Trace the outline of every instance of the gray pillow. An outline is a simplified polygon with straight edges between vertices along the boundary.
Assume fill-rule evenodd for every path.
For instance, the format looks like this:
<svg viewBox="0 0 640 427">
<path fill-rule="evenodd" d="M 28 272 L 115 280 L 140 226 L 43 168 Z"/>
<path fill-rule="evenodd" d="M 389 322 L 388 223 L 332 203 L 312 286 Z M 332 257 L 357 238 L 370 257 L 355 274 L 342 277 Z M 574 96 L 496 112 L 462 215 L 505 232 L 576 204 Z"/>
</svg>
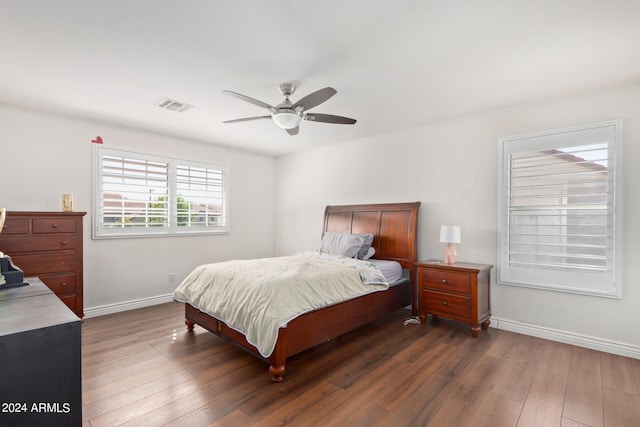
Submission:
<svg viewBox="0 0 640 427">
<path fill-rule="evenodd" d="M 362 247 L 365 241 L 364 235 L 357 235 L 344 233 L 326 232 L 322 239 L 320 252 L 344 256 L 352 258 L 356 256 Z"/>
</svg>

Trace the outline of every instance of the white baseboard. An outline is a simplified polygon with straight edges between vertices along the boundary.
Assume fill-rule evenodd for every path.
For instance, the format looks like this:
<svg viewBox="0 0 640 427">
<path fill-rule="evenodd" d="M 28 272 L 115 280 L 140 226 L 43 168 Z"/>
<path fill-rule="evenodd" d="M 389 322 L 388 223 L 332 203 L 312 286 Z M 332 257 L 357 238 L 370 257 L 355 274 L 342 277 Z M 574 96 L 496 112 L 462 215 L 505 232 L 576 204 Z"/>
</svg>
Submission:
<svg viewBox="0 0 640 427">
<path fill-rule="evenodd" d="M 640 347 L 632 345 L 599 338 L 516 321 L 491 316 L 491 327 L 495 328 L 563 343 L 633 358 L 640 359 Z M 84 309 L 85 318 L 90 318 L 161 304 L 173 301 L 171 293 L 152 297 Z"/>
<path fill-rule="evenodd" d="M 491 326 L 499 329 L 564 343 L 632 358 L 636 359 L 640 359 L 640 347 L 633 345 L 612 341 L 590 336 L 563 331 L 541 326 L 533 325 L 511 320 L 491 317 Z"/>
<path fill-rule="evenodd" d="M 84 309 L 85 318 L 90 318 L 141 308 L 165 303 L 173 301 L 172 294 L 166 294 L 157 296 L 135 300 L 95 307 L 87 308 Z"/>
</svg>

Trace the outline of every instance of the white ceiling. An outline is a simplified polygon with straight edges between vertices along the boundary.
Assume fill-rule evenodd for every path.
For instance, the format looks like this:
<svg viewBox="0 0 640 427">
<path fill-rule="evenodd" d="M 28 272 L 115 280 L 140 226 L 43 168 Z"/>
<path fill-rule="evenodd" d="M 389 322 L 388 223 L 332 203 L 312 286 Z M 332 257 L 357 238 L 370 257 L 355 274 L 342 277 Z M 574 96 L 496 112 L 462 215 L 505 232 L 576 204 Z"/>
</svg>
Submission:
<svg viewBox="0 0 640 427">
<path fill-rule="evenodd" d="M 213 143 L 278 155 L 304 149 L 377 135 L 441 120 L 640 82 L 640 1 L 636 0 L 449 0 L 181 0 L 0 0 L 0 103 L 92 119 Z M 222 93 L 225 88 L 274 105 L 283 101 L 277 86 L 284 81 L 299 85 L 292 101 L 321 88 L 332 85 L 339 93 L 311 111 L 357 118 L 354 126 L 301 122 L 299 135 L 292 137 L 269 120 L 222 125 L 223 120 L 268 114 L 265 110 Z M 154 104 L 166 97 L 196 106 L 185 114 L 163 110 Z"/>
</svg>

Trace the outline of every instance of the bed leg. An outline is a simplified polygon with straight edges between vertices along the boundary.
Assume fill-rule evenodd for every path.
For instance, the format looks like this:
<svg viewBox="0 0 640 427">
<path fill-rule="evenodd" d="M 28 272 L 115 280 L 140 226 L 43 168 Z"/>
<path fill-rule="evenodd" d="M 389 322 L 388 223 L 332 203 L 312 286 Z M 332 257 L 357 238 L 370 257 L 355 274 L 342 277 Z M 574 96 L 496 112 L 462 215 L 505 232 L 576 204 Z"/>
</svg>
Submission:
<svg viewBox="0 0 640 427">
<path fill-rule="evenodd" d="M 283 376 L 285 371 L 285 364 L 278 366 L 277 367 L 272 365 L 269 366 L 269 373 L 271 374 L 273 383 L 274 382 L 280 382 L 283 380 Z"/>
<path fill-rule="evenodd" d="M 272 377 L 272 381 L 277 383 L 282 381 L 285 370 L 286 356 L 286 328 L 280 328 L 278 332 L 278 336 L 274 350 L 268 360 L 269 362 L 269 372 Z"/>
<path fill-rule="evenodd" d="M 185 319 L 185 324 L 187 327 L 188 331 L 193 331 L 194 329 L 195 323 L 188 319 Z"/>
</svg>

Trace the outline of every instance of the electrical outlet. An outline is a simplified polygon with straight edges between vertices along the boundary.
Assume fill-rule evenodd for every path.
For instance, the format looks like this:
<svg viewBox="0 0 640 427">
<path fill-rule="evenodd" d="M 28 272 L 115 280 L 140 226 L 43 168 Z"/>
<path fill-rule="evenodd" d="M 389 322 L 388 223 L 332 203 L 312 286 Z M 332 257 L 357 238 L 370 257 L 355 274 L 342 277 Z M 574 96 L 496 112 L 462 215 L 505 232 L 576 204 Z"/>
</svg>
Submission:
<svg viewBox="0 0 640 427">
<path fill-rule="evenodd" d="M 175 282 L 175 273 L 169 273 L 169 282 Z"/>
</svg>

